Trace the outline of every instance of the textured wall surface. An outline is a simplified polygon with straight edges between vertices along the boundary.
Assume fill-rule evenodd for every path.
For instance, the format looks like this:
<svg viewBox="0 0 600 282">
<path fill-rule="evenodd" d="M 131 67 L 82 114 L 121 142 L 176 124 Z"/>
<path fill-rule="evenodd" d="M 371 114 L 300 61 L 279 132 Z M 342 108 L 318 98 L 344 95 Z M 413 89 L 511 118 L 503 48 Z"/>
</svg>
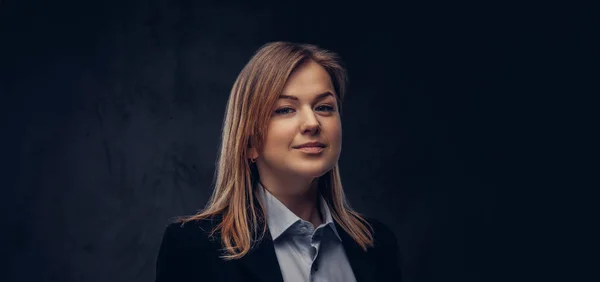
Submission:
<svg viewBox="0 0 600 282">
<path fill-rule="evenodd" d="M 485 35 L 496 32 L 447 13 L 444 7 L 433 9 L 403 5 L 395 7 L 301 3 L 255 6 L 239 3 L 184 1 L 9 1 L 1 1 L 2 63 L 2 107 L 9 138 L 4 139 L 5 156 L 13 161 L 6 169 L 1 206 L 6 218 L 2 233 L 7 262 L 3 264 L 2 281 L 153 281 L 156 254 L 167 219 L 201 209 L 210 195 L 220 131 L 227 98 L 234 79 L 255 50 L 268 41 L 283 40 L 312 43 L 339 53 L 347 65 L 351 83 L 343 114 L 344 139 L 340 164 L 345 191 L 355 209 L 387 223 L 398 234 L 406 281 L 489 281 L 504 278 L 496 264 L 502 262 L 506 238 L 497 224 L 502 224 L 498 190 L 505 181 L 496 172 L 511 158 L 506 145 L 513 141 L 501 133 L 503 94 L 511 89 L 500 82 L 514 74 L 505 71 L 512 59 L 501 44 Z"/>
</svg>

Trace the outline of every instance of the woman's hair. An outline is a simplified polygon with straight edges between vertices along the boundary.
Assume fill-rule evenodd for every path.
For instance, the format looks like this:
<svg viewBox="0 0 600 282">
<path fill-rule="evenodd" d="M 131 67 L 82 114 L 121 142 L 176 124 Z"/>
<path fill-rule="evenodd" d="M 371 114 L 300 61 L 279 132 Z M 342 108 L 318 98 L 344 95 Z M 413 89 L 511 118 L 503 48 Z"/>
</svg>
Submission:
<svg viewBox="0 0 600 282">
<path fill-rule="evenodd" d="M 238 76 L 230 93 L 223 125 L 220 149 L 215 177 L 215 189 L 204 210 L 200 211 L 195 215 L 180 218 L 179 222 L 185 223 L 190 221 L 219 218 L 220 222 L 211 232 L 211 237 L 216 231 L 220 233 L 225 254 L 221 257 L 228 260 L 238 259 L 247 254 L 254 244 L 263 238 L 267 230 L 264 207 L 259 197 L 255 196 L 258 178 L 256 164 L 249 161 L 249 144 L 258 149 L 262 146 L 273 107 L 281 94 L 290 75 L 297 67 L 308 60 L 312 60 L 321 65 L 331 77 L 340 110 L 347 78 L 345 69 L 341 65 L 337 55 L 313 45 L 284 42 L 273 42 L 264 45 L 253 56 Z M 334 219 L 364 250 L 373 244 L 372 229 L 368 222 L 358 213 L 351 209 L 343 192 L 338 163 L 332 169 L 318 179 L 318 189 L 330 208 Z"/>
</svg>

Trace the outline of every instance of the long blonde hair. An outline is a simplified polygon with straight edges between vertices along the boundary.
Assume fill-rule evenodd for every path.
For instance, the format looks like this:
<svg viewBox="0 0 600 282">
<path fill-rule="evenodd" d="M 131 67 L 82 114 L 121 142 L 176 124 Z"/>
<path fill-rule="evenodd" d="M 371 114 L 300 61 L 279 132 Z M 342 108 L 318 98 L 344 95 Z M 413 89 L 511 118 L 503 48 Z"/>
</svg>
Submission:
<svg viewBox="0 0 600 282">
<path fill-rule="evenodd" d="M 337 55 L 329 51 L 321 49 L 314 45 L 283 42 L 272 42 L 264 45 L 258 50 L 238 75 L 230 94 L 223 125 L 220 152 L 217 165 L 215 188 L 204 210 L 192 216 L 183 217 L 178 220 L 183 223 L 198 220 L 220 218 L 220 222 L 211 232 L 211 236 L 216 232 L 220 232 L 224 254 L 222 258 L 227 260 L 238 259 L 247 254 L 254 245 L 264 237 L 266 231 L 265 211 L 260 199 L 254 195 L 258 174 L 255 163 L 249 161 L 249 144 L 261 149 L 272 110 L 289 76 L 296 67 L 308 60 L 313 60 L 322 66 L 330 75 L 338 100 L 340 111 L 347 80 L 346 71 L 341 65 Z M 329 206 L 334 220 L 365 250 L 373 245 L 372 227 L 360 214 L 350 208 L 342 188 L 338 163 L 332 169 L 318 179 L 319 191 Z"/>
</svg>

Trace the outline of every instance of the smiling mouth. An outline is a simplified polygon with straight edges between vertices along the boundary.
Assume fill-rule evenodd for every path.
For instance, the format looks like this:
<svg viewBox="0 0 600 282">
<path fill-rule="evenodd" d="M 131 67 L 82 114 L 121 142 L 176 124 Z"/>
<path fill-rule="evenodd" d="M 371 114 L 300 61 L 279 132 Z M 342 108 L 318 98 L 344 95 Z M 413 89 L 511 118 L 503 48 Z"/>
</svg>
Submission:
<svg viewBox="0 0 600 282">
<path fill-rule="evenodd" d="M 297 148 L 297 150 L 299 150 L 305 153 L 312 154 L 316 154 L 321 153 L 324 149 L 324 147 L 313 146 L 311 147 L 305 147 Z"/>
</svg>

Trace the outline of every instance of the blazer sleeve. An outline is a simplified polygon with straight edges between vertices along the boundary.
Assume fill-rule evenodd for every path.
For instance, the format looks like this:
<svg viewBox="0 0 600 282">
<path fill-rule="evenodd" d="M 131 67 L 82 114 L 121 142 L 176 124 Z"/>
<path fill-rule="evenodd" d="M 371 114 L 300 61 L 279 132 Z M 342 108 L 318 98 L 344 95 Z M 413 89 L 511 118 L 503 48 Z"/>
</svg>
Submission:
<svg viewBox="0 0 600 282">
<path fill-rule="evenodd" d="M 378 221 L 374 220 L 376 225 L 375 228 L 375 245 L 379 244 L 380 262 L 380 269 L 386 273 L 385 277 L 391 281 L 403 281 L 402 277 L 400 252 L 397 237 L 389 227 Z"/>
<path fill-rule="evenodd" d="M 389 233 L 390 247 L 390 251 L 389 264 L 388 268 L 390 271 L 390 276 L 397 278 L 395 281 L 402 281 L 401 261 L 400 256 L 400 252 L 398 243 L 397 238 L 393 232 L 388 228 Z"/>
<path fill-rule="evenodd" d="M 176 224 L 172 223 L 165 228 L 157 257 L 156 266 L 156 273 L 155 282 L 181 282 L 185 281 L 186 265 L 187 259 L 185 253 L 185 249 L 182 245 L 183 239 L 179 237 L 181 228 Z"/>
</svg>

